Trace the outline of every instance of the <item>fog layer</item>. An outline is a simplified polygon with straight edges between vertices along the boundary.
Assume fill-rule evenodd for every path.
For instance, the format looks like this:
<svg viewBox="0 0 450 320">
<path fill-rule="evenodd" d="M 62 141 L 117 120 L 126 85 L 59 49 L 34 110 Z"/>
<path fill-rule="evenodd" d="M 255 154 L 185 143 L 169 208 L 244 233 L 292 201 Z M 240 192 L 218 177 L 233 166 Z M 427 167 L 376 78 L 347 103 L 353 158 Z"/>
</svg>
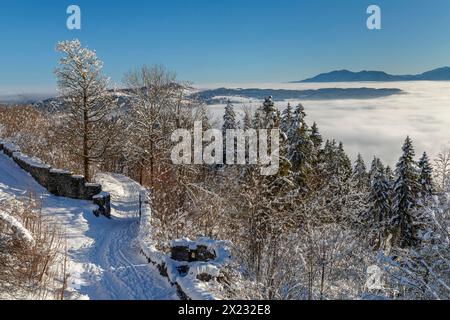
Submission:
<svg viewBox="0 0 450 320">
<path fill-rule="evenodd" d="M 324 137 L 344 142 L 346 150 L 353 159 L 360 152 L 368 162 L 376 155 L 389 165 L 394 165 L 400 156 L 402 143 L 408 134 L 412 138 L 418 155 L 426 150 L 433 158 L 450 140 L 450 82 L 423 82 L 355 83 L 293 84 L 250 84 L 232 85 L 220 84 L 204 86 L 198 88 L 216 88 L 220 87 L 237 88 L 307 89 L 328 88 L 357 88 L 361 87 L 380 88 L 399 88 L 407 93 L 384 98 L 364 100 L 353 100 L 301 101 L 307 110 L 309 125 L 316 121 Z M 260 101 L 241 100 L 234 105 L 240 114 L 245 106 L 253 109 L 260 105 Z M 209 107 L 214 118 L 220 119 L 224 109 L 224 105 L 214 105 Z M 285 108 L 288 101 L 275 103 L 281 109 Z M 300 101 L 289 101 L 293 106 Z"/>
</svg>

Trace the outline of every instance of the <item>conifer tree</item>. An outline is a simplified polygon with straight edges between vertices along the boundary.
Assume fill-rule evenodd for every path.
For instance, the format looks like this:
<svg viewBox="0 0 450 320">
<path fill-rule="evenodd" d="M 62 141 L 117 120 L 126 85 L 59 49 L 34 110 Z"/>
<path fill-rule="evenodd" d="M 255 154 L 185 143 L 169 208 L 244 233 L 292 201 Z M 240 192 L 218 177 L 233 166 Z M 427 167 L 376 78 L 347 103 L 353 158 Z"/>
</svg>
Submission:
<svg viewBox="0 0 450 320">
<path fill-rule="evenodd" d="M 302 188 L 307 188 L 308 180 L 312 171 L 312 166 L 314 162 L 314 147 L 313 143 L 310 138 L 306 124 L 303 122 L 300 128 L 297 129 L 289 142 L 289 149 L 288 158 L 291 163 L 298 185 Z"/>
<path fill-rule="evenodd" d="M 353 170 L 351 162 L 344 150 L 343 144 L 341 142 L 338 146 L 335 140 L 330 141 L 328 139 L 325 144 L 324 149 L 320 152 L 319 161 L 320 162 L 319 166 L 321 174 L 323 178 L 330 181 L 334 180 L 337 188 L 343 187 L 344 182 L 349 182 L 352 176 Z"/>
<path fill-rule="evenodd" d="M 258 129 L 263 128 L 263 122 L 262 122 L 260 110 L 258 109 L 255 113 L 253 119 L 252 118 L 252 123 L 251 127 L 255 129 Z"/>
<path fill-rule="evenodd" d="M 337 148 L 335 139 L 331 141 L 329 140 L 328 139 L 325 143 L 323 151 L 321 154 L 320 161 L 323 165 L 323 170 L 326 177 L 329 178 L 337 177 L 339 174 L 339 163 L 337 160 L 336 152 Z"/>
<path fill-rule="evenodd" d="M 288 105 L 286 109 L 282 112 L 280 129 L 284 132 L 286 133 L 290 127 L 293 119 L 293 112 L 292 107 L 290 103 L 288 103 Z"/>
<path fill-rule="evenodd" d="M 252 128 L 253 127 L 252 122 L 252 118 L 250 112 L 245 112 L 244 118 L 243 121 L 243 130 L 248 130 Z"/>
<path fill-rule="evenodd" d="M 299 187 L 303 189 L 307 189 L 308 180 L 312 171 L 312 166 L 314 162 L 315 158 L 314 145 L 311 139 L 308 127 L 305 120 L 306 114 L 303 105 L 299 104 L 294 111 L 289 123 L 289 127 L 285 130 L 287 138 L 287 158 L 290 162 Z"/>
<path fill-rule="evenodd" d="M 234 106 L 232 104 L 230 100 L 228 100 L 227 105 L 226 105 L 224 114 L 223 119 L 224 120 L 222 128 L 223 140 L 223 150 L 224 160 L 226 163 L 227 145 L 227 141 L 226 143 L 227 135 L 227 130 L 234 130 L 238 129 L 238 125 L 236 119 L 236 115 L 234 110 Z M 234 148 L 236 154 L 236 152 L 237 142 L 235 140 Z"/>
<path fill-rule="evenodd" d="M 408 136 L 402 148 L 403 153 L 397 164 L 396 171 L 396 181 L 394 187 L 394 194 L 391 226 L 394 238 L 394 243 L 398 246 L 402 248 L 414 246 L 417 242 L 417 233 L 416 214 L 418 207 L 418 202 L 420 190 L 419 177 L 417 166 L 414 160 L 415 153 L 411 139 Z"/>
<path fill-rule="evenodd" d="M 280 118 L 280 113 L 275 107 L 274 101 L 272 96 L 268 96 L 265 100 L 261 109 L 260 108 L 260 112 L 262 116 L 262 124 L 263 124 L 262 128 L 267 129 L 275 129 L 280 127 L 281 117 Z"/>
<path fill-rule="evenodd" d="M 386 178 L 390 186 L 392 187 L 394 183 L 395 177 L 395 175 L 391 167 L 390 166 L 386 166 L 385 173 Z"/>
<path fill-rule="evenodd" d="M 280 113 L 276 108 L 272 97 L 270 96 L 264 99 L 265 100 L 262 106 L 256 110 L 253 121 L 253 128 L 258 129 L 266 129 L 270 130 L 271 129 L 280 127 L 281 118 Z"/>
<path fill-rule="evenodd" d="M 287 220 L 283 218 L 282 213 L 286 212 L 286 208 L 289 204 L 285 197 L 293 187 L 290 172 L 290 162 L 286 160 L 286 140 L 284 134 L 280 134 L 279 153 L 280 158 L 279 169 L 275 175 L 265 176 L 261 175 L 258 166 L 246 166 L 245 177 L 243 181 L 242 195 L 246 204 L 244 211 L 248 211 L 251 236 L 248 241 L 249 249 L 251 251 L 250 262 L 257 279 L 262 276 L 264 253 L 267 249 L 267 244 L 275 240 L 280 233 L 280 228 L 285 225 Z M 267 97 L 260 108 L 256 111 L 253 124 L 254 128 L 272 130 L 279 129 L 280 123 L 280 114 L 275 107 L 272 97 Z"/>
<path fill-rule="evenodd" d="M 379 168 L 375 175 L 371 184 L 369 201 L 370 205 L 367 217 L 364 221 L 369 231 L 370 236 L 370 240 L 376 249 L 381 249 L 388 235 L 388 227 L 391 216 L 391 208 L 390 185 L 384 171 Z"/>
<path fill-rule="evenodd" d="M 314 122 L 312 127 L 311 128 L 311 132 L 310 136 L 316 150 L 318 150 L 321 148 L 323 141 L 323 139 L 320 133 L 316 122 Z"/>
<path fill-rule="evenodd" d="M 425 151 L 422 157 L 419 162 L 419 167 L 420 173 L 419 180 L 421 187 L 421 196 L 426 199 L 433 195 L 434 191 L 433 186 L 433 177 L 432 179 L 433 174 L 431 165 L 430 165 L 428 156 L 426 152 Z"/>
<path fill-rule="evenodd" d="M 361 154 L 358 154 L 358 156 L 354 167 L 352 179 L 356 188 L 360 190 L 363 190 L 368 188 L 370 183 L 369 178 L 369 176 L 367 172 L 366 166 Z"/>
<path fill-rule="evenodd" d="M 347 154 L 345 152 L 344 147 L 342 142 L 340 142 L 337 151 L 337 155 L 339 163 L 339 172 L 345 180 L 349 179 L 351 176 L 353 171 L 351 161 Z"/>
<path fill-rule="evenodd" d="M 290 125 L 287 129 L 286 132 L 287 138 L 290 142 L 298 134 L 297 130 L 303 126 L 304 124 L 307 129 L 307 126 L 305 121 L 306 115 L 305 110 L 302 104 L 298 104 L 293 113 L 292 118 Z"/>
<path fill-rule="evenodd" d="M 371 164 L 371 168 L 369 172 L 369 175 L 370 181 L 374 181 L 373 180 L 378 172 L 381 171 L 385 171 L 384 166 L 380 159 L 376 157 L 375 156 Z"/>
<path fill-rule="evenodd" d="M 229 99 L 225 108 L 225 112 L 223 118 L 224 122 L 222 128 L 225 137 L 225 134 L 226 130 L 233 129 L 237 129 L 237 126 L 236 115 L 234 110 L 234 106 L 232 104 L 230 100 Z"/>
</svg>

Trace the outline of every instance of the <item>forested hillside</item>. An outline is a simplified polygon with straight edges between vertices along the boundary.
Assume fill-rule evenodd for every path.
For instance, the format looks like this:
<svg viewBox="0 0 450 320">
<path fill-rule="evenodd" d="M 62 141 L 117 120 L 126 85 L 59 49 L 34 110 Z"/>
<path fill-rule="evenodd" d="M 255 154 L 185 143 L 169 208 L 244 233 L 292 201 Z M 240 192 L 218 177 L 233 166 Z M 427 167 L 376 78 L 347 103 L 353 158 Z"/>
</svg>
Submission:
<svg viewBox="0 0 450 320">
<path fill-rule="evenodd" d="M 0 137 L 20 146 L 24 153 L 38 157 L 52 166 L 69 170 L 82 175 L 90 182 L 97 173 L 107 172 L 125 175 L 151 190 L 153 237 L 158 240 L 158 250 L 167 251 L 171 240 L 202 236 L 230 242 L 232 260 L 222 272 L 223 297 L 243 299 L 450 299 L 449 196 L 450 150 L 445 150 L 437 159 L 429 159 L 426 153 L 417 155 L 414 149 L 413 137 L 406 137 L 403 145 L 398 148 L 399 161 L 393 168 L 374 157 L 372 164 L 365 164 L 361 154 L 354 162 L 347 156 L 344 144 L 320 133 L 320 123 L 308 122 L 307 105 L 276 107 L 273 97 L 267 97 L 256 112 L 248 111 L 243 118 L 238 116 L 231 101 L 226 107 L 221 130 L 280 130 L 279 169 L 275 175 L 264 176 L 259 173 L 261 165 L 191 164 L 176 165 L 171 161 L 172 133 L 179 128 L 194 131 L 194 122 L 201 122 L 204 131 L 217 126 L 210 117 L 205 103 L 189 94 L 186 84 L 178 81 L 175 75 L 160 66 L 143 66 L 125 76 L 124 86 L 128 88 L 130 108 L 125 112 L 118 110 L 112 98 L 107 77 L 103 74 L 102 63 L 93 51 L 83 47 L 78 40 L 58 43 L 57 49 L 62 56 L 56 74 L 65 108 L 57 112 L 26 106 L 0 107 Z M 18 228 L 11 225 L 10 216 L 0 215 L 0 237 L 0 255 L 15 258 L 23 249 L 14 242 Z M 0 265 L 0 291 L 10 286 L 4 275 L 8 265 Z M 22 210 L 8 210 L 9 214 L 28 226 Z"/>
</svg>

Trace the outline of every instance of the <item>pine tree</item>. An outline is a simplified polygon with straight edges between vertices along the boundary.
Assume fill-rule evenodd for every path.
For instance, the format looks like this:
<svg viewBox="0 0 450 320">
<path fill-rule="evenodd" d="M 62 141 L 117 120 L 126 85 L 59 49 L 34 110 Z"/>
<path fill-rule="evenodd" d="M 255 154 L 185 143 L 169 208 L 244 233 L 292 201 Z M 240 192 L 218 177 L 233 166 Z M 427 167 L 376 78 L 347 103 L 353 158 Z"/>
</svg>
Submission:
<svg viewBox="0 0 450 320">
<path fill-rule="evenodd" d="M 347 155 L 344 150 L 343 144 L 341 142 L 338 146 L 335 140 L 329 141 L 328 139 L 325 144 L 324 149 L 320 152 L 319 161 L 320 174 L 324 179 L 329 180 L 335 180 L 337 184 L 342 184 L 345 182 L 349 182 L 353 172 L 351 161 Z"/>
<path fill-rule="evenodd" d="M 257 279 L 260 279 L 264 270 L 263 262 L 267 248 L 267 244 L 277 238 L 287 221 L 284 215 L 289 204 L 286 200 L 287 196 L 294 186 L 291 180 L 290 167 L 290 163 L 286 159 L 286 140 L 284 134 L 280 134 L 279 154 L 280 156 L 279 171 L 274 175 L 266 176 L 261 175 L 258 166 L 246 166 L 244 177 L 242 181 L 242 194 L 246 208 L 245 210 L 249 215 L 248 219 L 250 226 L 249 231 L 252 233 L 248 240 L 250 255 L 250 263 Z M 280 115 L 273 102 L 272 97 L 265 98 L 263 105 L 256 111 L 254 121 L 254 128 L 261 129 L 274 130 L 279 129 L 280 123 Z"/>
<path fill-rule="evenodd" d="M 210 115 L 206 105 L 201 105 L 196 111 L 195 117 L 196 121 L 198 121 L 202 123 L 202 130 L 204 131 L 208 130 L 212 128 L 210 120 Z"/>
<path fill-rule="evenodd" d="M 324 148 L 321 154 L 320 161 L 323 165 L 323 170 L 326 178 L 334 178 L 339 176 L 339 162 L 337 158 L 337 148 L 335 140 L 326 140 Z"/>
<path fill-rule="evenodd" d="M 263 123 L 261 117 L 261 113 L 259 109 L 255 112 L 253 119 L 252 118 L 252 123 L 251 127 L 255 129 L 258 129 L 263 128 Z"/>
<path fill-rule="evenodd" d="M 302 188 L 307 188 L 309 178 L 312 171 L 312 166 L 314 162 L 314 153 L 313 149 L 314 147 L 313 143 L 310 138 L 306 124 L 302 123 L 301 127 L 297 129 L 289 142 L 288 158 L 292 165 L 292 169 L 294 172 L 298 185 Z"/>
<path fill-rule="evenodd" d="M 323 139 L 320 133 L 317 125 L 315 121 L 313 125 L 311 128 L 311 132 L 310 136 L 316 150 L 318 150 L 321 148 L 323 141 Z"/>
<path fill-rule="evenodd" d="M 283 112 L 281 118 L 281 123 L 280 128 L 283 132 L 287 133 L 287 132 L 291 125 L 293 117 L 293 112 L 292 107 L 290 103 L 289 102 L 287 107 Z"/>
<path fill-rule="evenodd" d="M 391 167 L 389 166 L 387 166 L 385 170 L 385 175 L 388 182 L 391 187 L 393 186 L 395 178 L 395 175 Z"/>
<path fill-rule="evenodd" d="M 396 173 L 397 179 L 394 186 L 393 210 L 392 225 L 394 240 L 395 244 L 402 248 L 413 246 L 417 243 L 417 234 L 415 214 L 418 208 L 418 202 L 420 190 L 419 178 L 417 166 L 414 160 L 415 154 L 411 139 L 408 136 L 402 148 L 403 153 L 396 167 Z"/>
<path fill-rule="evenodd" d="M 339 172 L 344 179 L 345 180 L 349 179 L 351 176 L 353 171 L 351 161 L 347 154 L 345 153 L 344 146 L 342 142 L 340 142 L 337 151 L 337 155 L 339 163 Z"/>
<path fill-rule="evenodd" d="M 430 165 L 428 156 L 425 151 L 422 157 L 419 162 L 419 167 L 420 173 L 419 180 L 421 187 L 421 196 L 425 199 L 426 199 L 433 195 L 434 191 L 433 186 L 433 177 L 432 179 L 433 174 L 431 165 Z"/>
<path fill-rule="evenodd" d="M 303 189 L 307 188 L 309 178 L 312 171 L 312 166 L 315 160 L 314 146 L 309 133 L 309 129 L 305 121 L 306 115 L 304 107 L 299 103 L 290 119 L 289 126 L 285 130 L 287 138 L 287 157 L 291 164 L 298 186 Z"/>
<path fill-rule="evenodd" d="M 236 115 L 234 110 L 234 106 L 232 104 L 230 100 L 229 99 L 225 108 L 225 112 L 223 118 L 224 122 L 222 128 L 225 137 L 226 131 L 226 130 L 230 130 L 237 129 Z"/>
<path fill-rule="evenodd" d="M 274 101 L 272 96 L 270 96 L 266 98 L 260 111 L 262 115 L 262 121 L 263 127 L 261 128 L 268 129 L 275 129 L 280 127 L 281 117 L 280 118 L 280 113 L 275 107 Z"/>
<path fill-rule="evenodd" d="M 372 162 L 371 167 L 369 174 L 370 181 L 374 181 L 373 180 L 378 172 L 381 171 L 385 171 L 384 166 L 382 162 L 379 158 L 375 157 L 374 158 Z"/>
<path fill-rule="evenodd" d="M 223 147 L 224 163 L 228 160 L 226 156 L 227 154 L 227 130 L 234 130 L 238 129 L 238 125 L 236 121 L 236 115 L 234 110 L 234 106 L 232 104 L 230 100 L 228 100 L 227 105 L 226 105 L 224 114 L 223 119 L 224 120 L 222 128 L 223 140 Z M 234 147 L 234 152 L 236 156 L 237 143 L 235 140 Z"/>
<path fill-rule="evenodd" d="M 252 122 L 252 118 L 250 113 L 249 112 L 245 112 L 245 113 L 243 121 L 243 130 L 248 130 L 252 128 L 253 127 Z"/>
<path fill-rule="evenodd" d="M 307 127 L 305 120 L 306 116 L 305 110 L 302 104 L 298 104 L 293 113 L 292 118 L 290 125 L 287 129 L 286 132 L 287 138 L 290 142 L 299 133 L 296 131 L 304 125 L 307 129 Z"/>
<path fill-rule="evenodd" d="M 390 185 L 385 174 L 385 172 L 379 169 L 375 174 L 374 178 L 371 184 L 369 201 L 370 207 L 368 214 L 364 222 L 367 226 L 372 242 L 376 249 L 381 249 L 388 235 L 388 227 L 391 216 L 391 198 L 390 196 L 391 192 Z"/>
<path fill-rule="evenodd" d="M 354 184 L 356 188 L 361 190 L 366 189 L 368 188 L 370 183 L 369 178 L 369 176 L 367 172 L 366 166 L 361 154 L 358 154 L 357 160 L 356 160 L 353 172 L 352 179 Z"/>
<path fill-rule="evenodd" d="M 301 122 L 305 121 L 306 115 L 305 109 L 303 105 L 300 103 L 299 103 L 296 108 L 294 112 L 294 116 L 293 117 L 294 121 Z"/>
<path fill-rule="evenodd" d="M 281 121 L 280 112 L 276 108 L 272 96 L 266 98 L 263 104 L 255 113 L 253 121 L 253 128 L 256 129 L 279 130 Z M 286 137 L 284 133 L 280 132 L 279 153 L 280 159 L 280 166 L 279 175 L 285 175 L 289 172 L 290 164 L 286 157 L 287 153 L 287 144 Z M 268 139 L 270 136 L 270 132 L 268 132 Z M 253 171 L 254 167 L 249 171 Z"/>
<path fill-rule="evenodd" d="M 280 127 L 281 118 L 280 113 L 276 108 L 272 97 L 270 96 L 264 99 L 265 100 L 262 106 L 256 110 L 253 122 L 253 128 L 258 129 L 266 129 L 270 130 L 271 129 Z"/>
</svg>

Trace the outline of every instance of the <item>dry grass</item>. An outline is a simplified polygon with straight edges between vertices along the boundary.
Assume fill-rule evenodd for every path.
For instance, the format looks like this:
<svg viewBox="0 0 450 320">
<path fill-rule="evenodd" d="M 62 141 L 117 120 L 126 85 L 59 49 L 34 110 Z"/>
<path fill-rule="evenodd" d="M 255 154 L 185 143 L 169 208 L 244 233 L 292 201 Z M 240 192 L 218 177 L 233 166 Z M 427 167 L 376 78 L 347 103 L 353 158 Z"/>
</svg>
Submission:
<svg viewBox="0 0 450 320">
<path fill-rule="evenodd" d="M 22 201 L 13 200 L 0 202 L 2 210 L 19 221 L 33 236 L 34 244 L 31 244 L 14 237 L 14 231 L 5 223 L 0 220 L 0 298 L 9 299 L 22 299 L 45 300 L 64 299 L 68 276 L 67 271 L 67 259 L 65 239 L 63 232 L 52 220 L 42 214 L 37 201 L 30 195 L 26 200 Z"/>
</svg>

